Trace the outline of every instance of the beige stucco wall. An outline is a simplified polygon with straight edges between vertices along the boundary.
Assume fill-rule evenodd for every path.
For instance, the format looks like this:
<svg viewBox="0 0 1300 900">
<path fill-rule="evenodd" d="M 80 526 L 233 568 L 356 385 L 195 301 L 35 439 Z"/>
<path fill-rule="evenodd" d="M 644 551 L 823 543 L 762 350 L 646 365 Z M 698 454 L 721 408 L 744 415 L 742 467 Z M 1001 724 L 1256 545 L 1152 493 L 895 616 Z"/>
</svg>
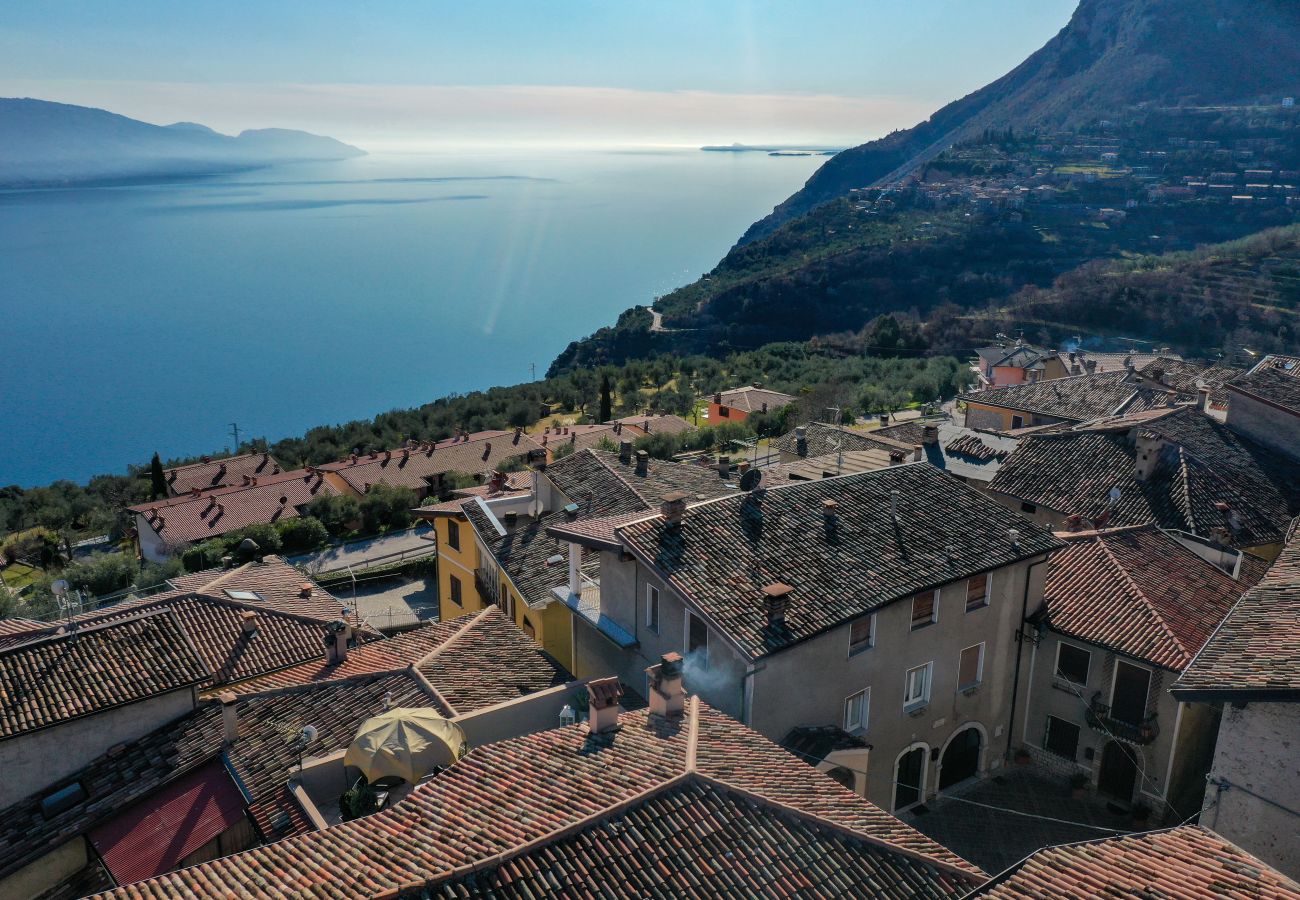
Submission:
<svg viewBox="0 0 1300 900">
<path fill-rule="evenodd" d="M 1226 421 L 1229 427 L 1292 458 L 1300 458 L 1300 418 L 1231 390 Z"/>
<path fill-rule="evenodd" d="M 1224 709 L 1210 778 L 1224 779 L 1239 787 L 1218 791 L 1213 785 L 1206 790 L 1206 810 L 1200 822 L 1292 877 L 1300 879 L 1300 703 L 1251 703 L 1240 709 L 1228 705 Z"/>
<path fill-rule="evenodd" d="M 0 881 L 0 900 L 28 900 L 48 890 L 83 869 L 89 860 L 85 838 L 75 837 L 42 857 L 33 861 Z"/>
<path fill-rule="evenodd" d="M 0 807 L 6 806 L 80 770 L 115 744 L 138 738 L 192 710 L 195 704 L 194 691 L 189 687 L 91 716 L 75 719 L 60 725 L 29 733 L 0 743 L 4 777 L 0 779 Z"/>
</svg>

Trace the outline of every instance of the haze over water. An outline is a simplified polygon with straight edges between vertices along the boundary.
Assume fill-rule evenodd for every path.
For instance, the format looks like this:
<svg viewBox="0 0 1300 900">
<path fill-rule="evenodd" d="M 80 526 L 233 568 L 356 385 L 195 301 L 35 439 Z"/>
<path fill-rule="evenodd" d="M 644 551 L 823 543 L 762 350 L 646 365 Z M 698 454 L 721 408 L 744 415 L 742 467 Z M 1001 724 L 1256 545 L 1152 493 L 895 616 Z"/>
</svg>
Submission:
<svg viewBox="0 0 1300 900">
<path fill-rule="evenodd" d="M 548 150 L 364 157 L 337 163 L 293 165 L 183 183 L 0 193 L 0 483 L 29 485 L 123 470 L 128 463 L 145 464 L 156 449 L 164 458 L 224 450 L 231 421 L 239 424 L 242 437 L 278 438 L 459 392 L 528 380 L 533 362 L 539 377 L 567 343 L 711 268 L 746 227 L 799 187 L 824 158 L 685 150 L 567 151 Z"/>
</svg>

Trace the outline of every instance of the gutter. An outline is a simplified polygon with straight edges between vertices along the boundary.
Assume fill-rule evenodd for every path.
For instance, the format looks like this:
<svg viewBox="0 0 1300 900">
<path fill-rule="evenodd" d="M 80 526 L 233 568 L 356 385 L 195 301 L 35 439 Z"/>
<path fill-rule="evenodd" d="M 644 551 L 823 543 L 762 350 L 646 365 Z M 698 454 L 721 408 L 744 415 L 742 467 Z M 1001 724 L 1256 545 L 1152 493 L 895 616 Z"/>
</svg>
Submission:
<svg viewBox="0 0 1300 900">
<path fill-rule="evenodd" d="M 1047 564 L 1050 554 L 1041 559 L 1030 563 L 1025 572 L 1025 581 L 1022 599 L 1022 610 L 1016 638 L 1017 652 L 1010 711 L 1008 723 L 1006 748 L 1004 752 L 1004 759 L 1010 759 L 1012 752 L 1012 745 L 1014 738 L 1014 720 L 1016 711 L 1023 653 L 1024 629 L 1027 616 L 1027 602 L 1034 569 L 1038 566 Z"/>
</svg>

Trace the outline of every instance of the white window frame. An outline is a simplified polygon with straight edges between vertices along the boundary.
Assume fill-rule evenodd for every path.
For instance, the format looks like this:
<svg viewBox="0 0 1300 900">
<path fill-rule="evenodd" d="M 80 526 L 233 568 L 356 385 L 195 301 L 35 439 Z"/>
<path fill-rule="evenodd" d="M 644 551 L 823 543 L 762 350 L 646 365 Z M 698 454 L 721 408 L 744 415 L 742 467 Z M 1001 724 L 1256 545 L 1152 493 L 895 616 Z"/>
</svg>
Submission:
<svg viewBox="0 0 1300 900">
<path fill-rule="evenodd" d="M 864 731 L 868 728 L 870 709 L 871 688 L 867 687 L 845 698 L 843 709 L 843 727 L 846 732 Z M 861 705 L 859 714 L 856 720 L 850 717 L 851 706 L 857 698 L 861 698 Z"/>
<path fill-rule="evenodd" d="M 915 607 L 916 600 L 920 593 L 926 593 L 931 591 L 919 591 L 913 595 L 909 621 L 909 630 L 919 630 L 933 624 L 937 624 L 939 620 L 939 610 L 942 591 L 937 587 L 932 589 L 933 595 L 933 600 L 930 619 L 927 623 L 919 624 L 914 621 Z"/>
<path fill-rule="evenodd" d="M 647 629 L 656 634 L 660 633 L 660 591 L 656 586 L 647 584 L 646 596 L 645 621 Z"/>
<path fill-rule="evenodd" d="M 849 640 L 847 654 L 850 658 L 866 651 L 874 648 L 876 643 L 876 635 L 877 619 L 876 614 L 872 613 L 868 616 L 859 618 L 849 624 L 848 635 Z M 869 621 L 869 636 L 866 642 L 855 647 L 853 640 L 853 626 L 863 621 L 865 619 Z"/>
<path fill-rule="evenodd" d="M 1057 650 L 1053 664 L 1052 677 L 1073 685 L 1086 688 L 1091 678 L 1091 664 L 1092 650 L 1064 641 L 1058 641 Z M 1076 682 L 1064 675 L 1060 674 L 1060 661 L 1061 649 L 1064 645 L 1084 653 L 1088 656 L 1088 664 L 1083 683 Z"/>
<path fill-rule="evenodd" d="M 958 683 L 958 691 L 964 691 L 981 685 L 983 681 L 983 671 L 986 649 L 984 641 L 977 644 L 968 646 L 959 651 L 958 670 L 958 674 L 959 680 L 961 673 L 961 661 L 966 651 L 973 649 L 978 648 L 979 654 L 977 665 L 976 678 L 974 682 L 964 684 Z"/>
<path fill-rule="evenodd" d="M 966 605 L 964 610 L 968 613 L 989 607 L 991 604 L 991 600 L 994 577 L 992 572 L 982 573 L 985 578 L 985 586 L 982 603 L 978 605 L 972 606 L 969 597 L 969 584 L 972 579 L 968 578 L 966 582 L 965 601 Z"/>
<path fill-rule="evenodd" d="M 909 711 L 922 708 L 930 703 L 933 678 L 933 660 L 922 665 L 908 668 L 905 672 L 903 706 L 905 711 Z M 922 670 L 925 674 L 922 696 L 915 698 L 909 698 L 909 693 L 912 681 L 912 673 Z"/>
</svg>

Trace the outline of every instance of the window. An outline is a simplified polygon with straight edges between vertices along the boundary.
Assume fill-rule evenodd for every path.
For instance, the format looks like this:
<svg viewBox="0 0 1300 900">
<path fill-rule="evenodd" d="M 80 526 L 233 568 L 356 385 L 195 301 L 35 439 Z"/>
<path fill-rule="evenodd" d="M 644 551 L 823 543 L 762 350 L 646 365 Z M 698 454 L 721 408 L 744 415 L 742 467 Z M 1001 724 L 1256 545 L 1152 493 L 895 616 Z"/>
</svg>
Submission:
<svg viewBox="0 0 1300 900">
<path fill-rule="evenodd" d="M 707 669 L 708 663 L 708 634 L 707 627 L 703 620 L 688 611 L 687 616 L 687 657 L 695 655 L 700 666 Z"/>
<path fill-rule="evenodd" d="M 646 627 L 651 631 L 655 633 L 659 633 L 660 593 L 658 588 L 647 584 L 646 613 Z"/>
<path fill-rule="evenodd" d="M 1024 423 L 1023 417 L 1018 415 L 1013 415 L 1011 427 L 1013 430 L 1023 427 Z"/>
<path fill-rule="evenodd" d="M 730 417 L 730 410 L 728 406 L 719 405 L 718 412 L 720 417 Z"/>
<path fill-rule="evenodd" d="M 850 626 L 848 655 L 852 656 L 874 646 L 875 638 L 876 616 L 873 614 L 854 621 Z"/>
<path fill-rule="evenodd" d="M 985 573 L 968 579 L 966 589 L 966 611 L 971 611 L 988 606 L 991 593 L 991 575 Z"/>
<path fill-rule="evenodd" d="M 1057 677 L 1081 686 L 1086 686 L 1088 682 L 1091 652 L 1066 643 L 1059 643 L 1055 673 Z"/>
<path fill-rule="evenodd" d="M 1140 725 L 1146 716 L 1151 677 L 1151 672 L 1147 669 L 1127 663 L 1121 660 L 1116 660 L 1116 668 L 1112 685 L 1111 708 L 1110 712 L 1112 718 L 1134 725 Z"/>
<path fill-rule="evenodd" d="M 1080 734 L 1080 726 L 1049 715 L 1044 739 L 1044 748 L 1054 754 L 1073 761 L 1077 758 L 1078 745 Z"/>
<path fill-rule="evenodd" d="M 981 643 L 966 648 L 961 651 L 959 659 L 959 670 L 958 687 L 960 691 L 976 686 L 982 682 L 982 672 L 985 644 Z"/>
<path fill-rule="evenodd" d="M 522 619 L 522 629 L 531 639 L 536 637 L 535 627 L 526 614 Z"/>
<path fill-rule="evenodd" d="M 843 729 L 850 732 L 861 729 L 866 729 L 868 724 L 870 696 L 870 689 L 868 688 L 854 694 L 846 699 L 844 703 L 844 710 Z"/>
<path fill-rule="evenodd" d="M 917 708 L 923 706 L 929 702 L 931 677 L 933 662 L 910 669 L 906 672 L 904 704 L 905 709 Z"/>
<path fill-rule="evenodd" d="M 461 550 L 460 537 L 460 531 L 459 524 L 452 519 L 448 519 L 448 546 L 457 551 Z"/>
<path fill-rule="evenodd" d="M 462 584 L 459 578 L 455 576 L 449 576 L 450 594 L 450 598 L 451 602 L 459 606 L 463 606 L 462 591 Z"/>
<path fill-rule="evenodd" d="M 1037 505 L 1026 501 L 1020 504 L 1020 509 L 1022 513 L 1031 514 L 1037 513 Z"/>
<path fill-rule="evenodd" d="M 53 791 L 43 797 L 40 802 L 41 811 L 44 818 L 49 819 L 72 808 L 87 799 L 87 793 L 80 782 L 75 782 Z"/>
<path fill-rule="evenodd" d="M 257 602 L 264 601 L 264 597 L 259 592 L 244 590 L 232 590 L 228 589 L 224 591 L 230 598 L 238 601 L 251 602 Z"/>
<path fill-rule="evenodd" d="M 935 589 L 914 595 L 912 609 L 911 626 L 913 630 L 924 627 L 937 621 L 937 612 L 939 591 Z"/>
</svg>

